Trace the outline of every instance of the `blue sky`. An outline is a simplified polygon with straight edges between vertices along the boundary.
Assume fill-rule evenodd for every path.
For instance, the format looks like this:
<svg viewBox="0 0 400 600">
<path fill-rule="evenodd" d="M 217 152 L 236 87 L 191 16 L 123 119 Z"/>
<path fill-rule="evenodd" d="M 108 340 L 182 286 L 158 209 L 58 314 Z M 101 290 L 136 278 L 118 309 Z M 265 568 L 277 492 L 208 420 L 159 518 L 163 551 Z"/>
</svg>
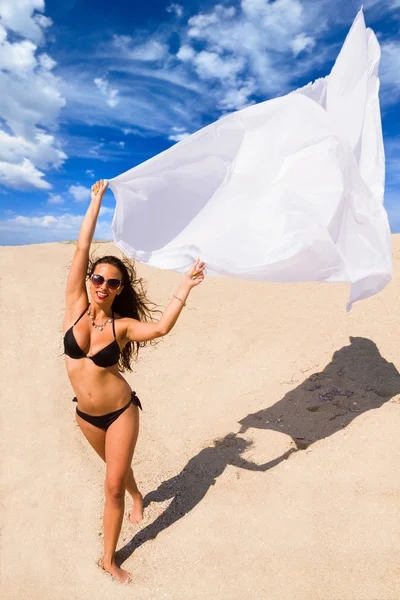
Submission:
<svg viewBox="0 0 400 600">
<path fill-rule="evenodd" d="M 261 101 L 281 95 L 329 73 L 355 15 L 363 3 L 366 22 L 377 34 L 382 49 L 380 97 L 387 166 L 385 203 L 393 232 L 400 232 L 400 0 L 240 0 L 168 2 L 152 0 L 146 2 L 87 0 L 3 0 L 0 4 L 0 245 L 12 245 L 76 239 L 81 221 L 88 204 L 90 187 L 96 178 L 111 178 L 168 148 L 185 136 L 214 121 L 222 115 Z M 96 233 L 97 239 L 110 239 L 114 200 L 111 192 L 106 193 Z"/>
</svg>

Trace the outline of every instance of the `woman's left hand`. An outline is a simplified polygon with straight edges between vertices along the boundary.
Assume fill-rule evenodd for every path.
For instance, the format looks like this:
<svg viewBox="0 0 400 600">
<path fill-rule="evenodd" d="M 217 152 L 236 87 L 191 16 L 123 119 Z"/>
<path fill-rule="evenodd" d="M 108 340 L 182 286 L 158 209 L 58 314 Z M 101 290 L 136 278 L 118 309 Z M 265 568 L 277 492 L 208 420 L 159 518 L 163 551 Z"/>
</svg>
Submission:
<svg viewBox="0 0 400 600">
<path fill-rule="evenodd" d="M 187 285 L 192 288 L 200 284 L 204 280 L 205 274 L 204 276 L 205 263 L 198 258 L 187 273 L 185 275 L 184 280 Z"/>
<path fill-rule="evenodd" d="M 91 192 L 91 199 L 92 201 L 96 200 L 101 202 L 104 195 L 107 189 L 108 185 L 108 181 L 106 180 L 100 180 L 95 183 L 92 187 Z"/>
</svg>

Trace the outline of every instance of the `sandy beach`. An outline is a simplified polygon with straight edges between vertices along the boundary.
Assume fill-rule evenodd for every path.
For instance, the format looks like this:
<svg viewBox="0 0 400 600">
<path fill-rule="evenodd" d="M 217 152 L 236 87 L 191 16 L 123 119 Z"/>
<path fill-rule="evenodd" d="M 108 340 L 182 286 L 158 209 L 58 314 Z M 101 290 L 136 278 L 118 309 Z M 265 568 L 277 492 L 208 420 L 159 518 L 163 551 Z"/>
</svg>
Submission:
<svg viewBox="0 0 400 600">
<path fill-rule="evenodd" d="M 162 341 L 143 350 L 132 374 L 125 375 L 142 402 L 141 431 L 132 466 L 146 501 L 145 519 L 139 528 L 124 520 L 118 554 L 135 580 L 129 587 L 114 582 L 95 564 L 101 555 L 104 465 L 83 438 L 74 418 L 73 393 L 64 368 L 62 329 L 66 275 L 76 246 L 64 243 L 0 248 L 1 271 L 0 296 L 2 339 L 0 354 L 2 368 L 0 453 L 1 461 L 1 596 L 6 600 L 115 600 L 124 599 L 159 600 L 398 600 L 400 596 L 400 361 L 398 301 L 400 290 L 400 235 L 393 235 L 394 280 L 379 295 L 356 304 L 347 315 L 348 284 L 292 284 L 261 283 L 209 277 L 192 293 L 177 326 Z M 163 308 L 174 293 L 182 276 L 137 264 L 138 273 L 147 280 L 150 298 Z M 93 243 L 96 255 L 121 254 L 112 243 Z"/>
</svg>

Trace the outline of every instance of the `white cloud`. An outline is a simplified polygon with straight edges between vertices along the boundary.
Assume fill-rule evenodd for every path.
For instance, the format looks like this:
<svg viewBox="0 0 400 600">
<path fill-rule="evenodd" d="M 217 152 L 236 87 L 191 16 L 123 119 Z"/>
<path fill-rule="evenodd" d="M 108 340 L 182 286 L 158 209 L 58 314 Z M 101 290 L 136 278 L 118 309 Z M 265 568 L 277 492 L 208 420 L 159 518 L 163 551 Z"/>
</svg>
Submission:
<svg viewBox="0 0 400 600">
<path fill-rule="evenodd" d="M 43 13 L 45 9 L 45 4 L 44 0 L 2 0 L 0 3 L 0 21 L 2 25 L 16 33 L 37 43 L 43 42 L 43 29 L 51 26 L 52 22 L 49 18 L 39 13 Z"/>
<path fill-rule="evenodd" d="M 86 170 L 85 172 L 89 177 L 93 178 L 95 177 L 94 170 L 90 169 Z"/>
<path fill-rule="evenodd" d="M 46 132 L 44 127 L 55 127 L 61 108 L 66 104 L 58 89 L 60 81 L 51 71 L 57 63 L 46 53 L 37 54 L 37 44 L 44 40 L 43 29 L 51 25 L 51 20 L 34 11 L 44 11 L 45 6 L 43 0 L 15 0 L 11 2 L 0 0 L 0 160 L 5 174 L 2 181 L 4 185 L 26 190 L 29 186 L 47 190 L 50 186 L 44 179 L 43 169 L 59 168 L 67 158 L 66 154 L 61 150 L 54 136 Z M 28 39 L 16 40 L 13 34 L 8 38 L 9 30 Z"/>
<path fill-rule="evenodd" d="M 52 205 L 50 204 L 60 205 L 64 203 L 64 200 L 62 196 L 60 195 L 53 194 L 49 194 L 48 203 L 48 204 Z"/>
<path fill-rule="evenodd" d="M 223 109 L 235 109 L 242 108 L 252 102 L 251 97 L 253 93 L 263 94 L 267 96 L 288 91 L 291 77 L 290 53 L 297 55 L 303 50 L 312 48 L 316 43 L 314 38 L 307 30 L 307 23 L 300 0 L 277 0 L 273 3 L 262 0 L 242 0 L 240 9 L 218 5 L 214 6 L 209 12 L 197 14 L 189 19 L 187 32 L 177 56 L 184 64 L 191 66 L 202 80 L 219 81 L 221 87 L 216 90 L 219 107 Z M 190 40 L 195 40 L 203 45 L 199 50 L 195 50 Z"/>
<path fill-rule="evenodd" d="M 125 142 L 123 141 L 119 141 L 118 144 L 119 147 L 124 148 L 125 148 Z"/>
<path fill-rule="evenodd" d="M 133 60 L 147 62 L 158 61 L 167 57 L 168 53 L 168 45 L 162 41 L 155 38 L 149 40 L 143 43 L 134 45 L 134 39 L 129 36 L 123 35 L 114 35 L 112 44 L 114 48 L 118 50 L 118 55 L 123 57 L 128 60 Z"/>
<path fill-rule="evenodd" d="M 130 56 L 133 59 L 144 61 L 155 61 L 160 60 L 166 57 L 168 53 L 168 47 L 156 40 L 150 40 L 142 45 L 136 47 L 131 51 Z"/>
<path fill-rule="evenodd" d="M 68 189 L 69 193 L 74 197 L 75 202 L 84 202 L 89 200 L 90 198 L 90 189 L 80 185 L 71 185 Z"/>
<path fill-rule="evenodd" d="M 130 36 L 126 35 L 120 35 L 114 34 L 111 46 L 114 50 L 116 49 L 120 55 L 125 55 L 130 52 L 132 44 L 133 44 L 133 40 Z"/>
<path fill-rule="evenodd" d="M 183 7 L 180 5 L 176 3 L 171 3 L 166 9 L 167 12 L 176 14 L 176 16 L 181 17 L 183 13 Z"/>
<path fill-rule="evenodd" d="M 9 43 L 5 40 L 0 44 L 0 69 L 4 69 L 8 71 L 20 74 L 27 71 L 30 71 L 36 67 L 37 61 L 35 57 L 36 45 L 29 40 L 25 40 L 20 42 Z"/>
<path fill-rule="evenodd" d="M 46 15 L 39 14 L 35 14 L 34 16 L 34 20 L 40 27 L 44 29 L 52 26 L 53 22 L 51 18 L 44 16 Z"/>
<path fill-rule="evenodd" d="M 65 101 L 61 96 L 58 90 L 59 81 L 53 74 L 47 71 L 33 70 L 17 78 L 12 74 L 0 70 L 0 88 L 2 92 L 0 96 L 0 115 L 6 122 L 9 128 L 16 134 L 24 135 L 29 137 L 35 134 L 37 125 L 48 126 L 55 126 L 61 108 L 65 105 Z"/>
<path fill-rule="evenodd" d="M 249 100 L 250 96 L 255 92 L 256 88 L 254 80 L 250 79 L 242 83 L 240 87 L 236 88 L 232 88 L 225 93 L 223 98 L 220 103 L 221 108 L 230 111 L 235 111 L 247 106 L 251 103 Z"/>
<path fill-rule="evenodd" d="M 123 130 L 122 131 L 125 136 L 130 135 L 134 135 L 142 137 L 146 137 L 146 133 L 136 128 L 129 127 L 125 127 L 121 129 Z"/>
<path fill-rule="evenodd" d="M 24 190 L 28 189 L 30 187 L 35 187 L 41 189 L 47 189 L 51 188 L 51 185 L 43 179 L 44 173 L 35 168 L 35 167 L 29 159 L 25 158 L 20 164 L 12 164 L 0 161 L 0 180 L 3 185 L 14 188 Z"/>
<path fill-rule="evenodd" d="M 236 56 L 241 56 L 251 60 L 249 66 L 272 50 L 279 57 L 279 53 L 287 53 L 288 47 L 294 36 L 303 33 L 305 27 L 302 16 L 302 6 L 299 0 L 277 0 L 272 3 L 268 3 L 263 0 L 242 0 L 241 5 L 242 10 L 239 14 L 234 10 L 227 9 L 217 5 L 209 14 L 201 14 L 189 20 L 188 36 L 204 42 L 210 47 L 220 52 L 226 52 Z"/>
<path fill-rule="evenodd" d="M 193 60 L 196 54 L 192 47 L 191 47 L 187 45 L 182 45 L 179 50 L 176 56 L 180 60 L 184 62 Z"/>
<path fill-rule="evenodd" d="M 179 142 L 188 137 L 191 134 L 185 133 L 181 133 L 183 134 L 172 134 L 167 138 L 171 141 Z"/>
<path fill-rule="evenodd" d="M 33 216 L 19 215 L 6 219 L 0 221 L 0 244 L 7 245 L 61 241 L 76 240 L 78 236 L 80 227 L 83 219 L 83 215 L 75 215 L 66 213 L 62 215 L 53 215 Z M 111 239 L 111 221 L 109 217 L 111 209 L 107 209 L 104 214 L 105 218 L 99 219 L 94 236 L 95 239 Z"/>
<path fill-rule="evenodd" d="M 66 154 L 55 146 L 55 140 L 53 136 L 41 130 L 37 129 L 31 140 L 25 138 L 21 136 L 11 135 L 0 129 L 0 161 L 8 162 L 14 164 L 20 163 L 26 158 L 30 160 L 35 166 L 44 169 L 48 169 L 53 166 L 57 168 L 61 166 L 66 158 Z"/>
<path fill-rule="evenodd" d="M 289 28 L 296 30 L 303 25 L 303 7 L 300 0 L 277 0 L 273 3 L 262 0 L 242 0 L 241 4 L 243 12 L 251 21 L 259 23 L 262 28 L 277 30 L 285 35 Z"/>
<path fill-rule="evenodd" d="M 226 8 L 221 5 L 216 5 L 212 11 L 206 14 L 204 13 L 200 13 L 190 18 L 188 22 L 189 26 L 189 30 L 188 33 L 189 37 L 198 38 L 202 39 L 206 30 L 211 26 L 221 23 L 225 20 L 232 19 L 236 13 L 236 9 L 233 7 Z"/>
<path fill-rule="evenodd" d="M 57 219 L 53 216 L 49 215 L 42 217 L 31 217 L 19 216 L 15 217 L 15 222 L 19 224 L 24 226 L 28 226 L 28 227 L 33 225 L 41 227 L 51 227 L 57 224 Z"/>
<path fill-rule="evenodd" d="M 245 64 L 243 58 L 221 58 L 216 52 L 202 51 L 195 56 L 193 63 L 200 78 L 205 79 L 220 79 L 222 80 L 236 77 L 243 69 Z"/>
<path fill-rule="evenodd" d="M 296 56 L 300 53 L 305 50 L 310 50 L 316 45 L 315 39 L 303 33 L 296 36 L 292 42 L 289 43 L 293 51 L 294 56 Z"/>
<path fill-rule="evenodd" d="M 49 71 L 51 71 L 57 64 L 48 54 L 44 53 L 43 53 L 38 56 L 38 58 L 39 62 L 43 69 Z"/>
<path fill-rule="evenodd" d="M 117 106 L 120 101 L 118 97 L 119 92 L 116 88 L 112 88 L 105 78 L 97 78 L 93 80 L 95 84 L 100 91 L 102 95 L 106 98 L 106 104 L 111 108 Z"/>
<path fill-rule="evenodd" d="M 103 149 L 104 145 L 104 143 L 100 142 L 101 143 L 94 144 L 89 150 L 89 154 L 97 158 L 100 158 L 101 154 L 99 151 Z"/>
<path fill-rule="evenodd" d="M 173 133 L 168 136 L 168 140 L 178 142 L 186 138 L 190 135 L 184 128 L 177 127 L 173 127 L 172 129 Z"/>
</svg>

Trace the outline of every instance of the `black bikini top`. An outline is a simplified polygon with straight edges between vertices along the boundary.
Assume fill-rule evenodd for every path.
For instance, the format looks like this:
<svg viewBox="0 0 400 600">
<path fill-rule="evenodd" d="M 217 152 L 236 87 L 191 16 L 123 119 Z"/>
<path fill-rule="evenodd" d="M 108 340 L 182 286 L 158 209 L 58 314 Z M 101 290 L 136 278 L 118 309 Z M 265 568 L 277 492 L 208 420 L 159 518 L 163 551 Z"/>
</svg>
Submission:
<svg viewBox="0 0 400 600">
<path fill-rule="evenodd" d="M 91 359 L 95 365 L 105 368 L 110 367 L 118 363 L 120 356 L 120 349 L 116 338 L 114 322 L 114 312 L 112 312 L 112 324 L 114 337 L 114 341 L 102 349 L 93 356 L 90 356 L 84 353 L 77 343 L 73 332 L 73 328 L 87 311 L 88 307 L 87 307 L 71 327 L 64 335 L 64 353 L 68 356 L 74 359 L 87 358 Z"/>
</svg>

